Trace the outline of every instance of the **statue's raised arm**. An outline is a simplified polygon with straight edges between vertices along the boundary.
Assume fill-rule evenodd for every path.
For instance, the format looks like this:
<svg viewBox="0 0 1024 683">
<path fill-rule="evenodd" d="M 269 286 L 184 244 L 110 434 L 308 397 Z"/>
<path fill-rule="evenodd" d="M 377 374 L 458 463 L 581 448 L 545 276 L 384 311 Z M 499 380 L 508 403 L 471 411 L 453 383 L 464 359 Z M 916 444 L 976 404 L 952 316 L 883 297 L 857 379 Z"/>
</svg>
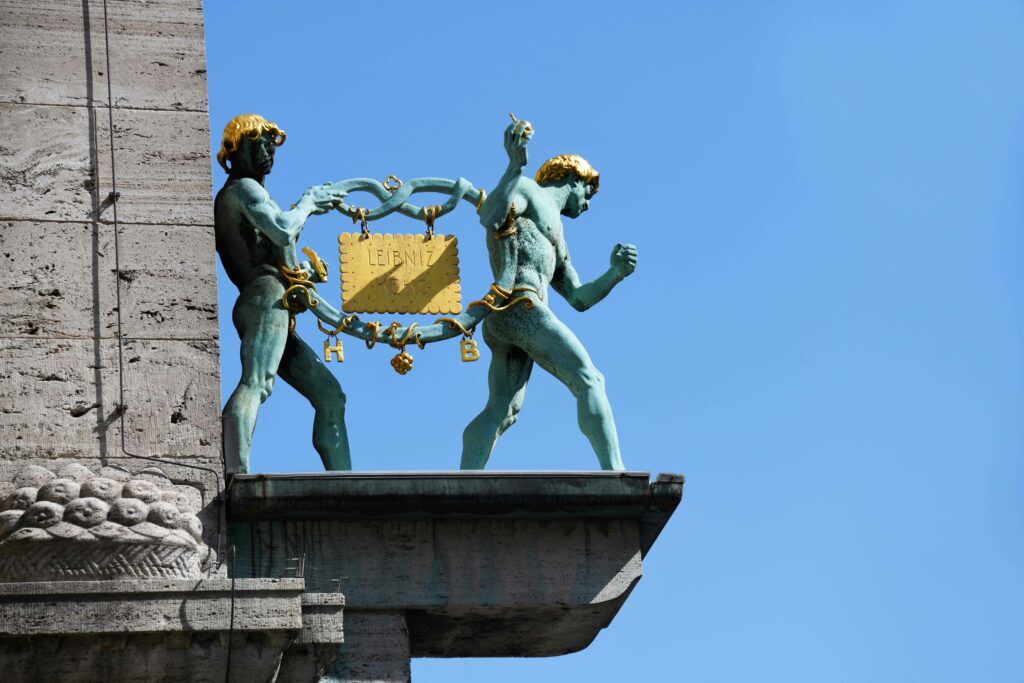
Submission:
<svg viewBox="0 0 1024 683">
<path fill-rule="evenodd" d="M 550 285 L 582 311 L 606 296 L 616 284 L 636 268 L 636 249 L 631 245 L 617 245 L 612 257 L 612 268 L 592 282 L 582 285 L 570 261 L 561 217 L 576 218 L 589 208 L 589 201 L 598 191 L 599 173 L 579 155 L 561 155 L 544 162 L 533 179 L 523 176 L 527 146 L 532 136 L 532 126 L 515 120 L 504 135 L 510 160 L 508 169 L 484 204 L 480 218 L 489 232 L 487 244 L 495 281 L 494 290 L 500 296 L 494 313 L 483 321 L 484 338 L 491 351 L 488 402 L 482 411 L 463 431 L 462 469 L 484 468 L 499 437 L 516 422 L 523 403 L 526 387 L 535 362 L 565 384 L 577 400 L 579 426 L 590 442 L 603 469 L 623 470 L 616 429 L 602 377 L 581 342 L 547 305 Z"/>
<path fill-rule="evenodd" d="M 528 121 L 516 119 L 511 113 L 512 122 L 504 130 L 504 147 L 509 159 L 506 169 L 495 188 L 484 203 L 480 213 L 481 223 L 491 231 L 500 231 L 511 215 L 525 210 L 526 199 L 519 190 L 519 182 L 528 159 L 528 145 L 533 135 L 533 127 Z"/>
</svg>

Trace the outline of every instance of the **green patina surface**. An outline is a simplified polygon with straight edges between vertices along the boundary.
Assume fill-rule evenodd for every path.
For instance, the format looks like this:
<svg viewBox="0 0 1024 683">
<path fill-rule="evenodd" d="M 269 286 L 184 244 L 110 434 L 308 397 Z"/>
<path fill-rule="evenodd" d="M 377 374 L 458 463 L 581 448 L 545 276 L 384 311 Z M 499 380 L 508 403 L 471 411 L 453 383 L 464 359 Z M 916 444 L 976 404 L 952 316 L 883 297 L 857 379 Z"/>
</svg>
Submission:
<svg viewBox="0 0 1024 683">
<path fill-rule="evenodd" d="M 562 381 L 577 399 L 578 424 L 592 445 L 602 470 L 624 470 L 616 430 L 602 377 L 579 340 L 548 306 L 549 286 L 580 311 L 597 303 L 636 268 L 637 252 L 633 245 L 616 244 L 607 271 L 591 282 L 582 283 L 571 263 L 560 217 L 576 218 L 586 210 L 598 186 L 596 172 L 579 157 L 556 157 L 542 166 L 536 181 L 523 175 L 532 128 L 526 121 L 514 122 L 504 131 L 504 146 L 510 161 L 496 188 L 486 198 L 465 179 L 416 178 L 396 190 L 366 177 L 310 187 L 290 210 L 282 211 L 262 186 L 285 135 L 272 124 L 228 140 L 233 121 L 226 129 L 222 163 L 229 175 L 215 202 L 216 244 L 227 274 L 240 291 L 232 316 L 241 340 L 242 377 L 223 410 L 224 448 L 229 471 L 248 472 L 251 441 L 259 407 L 268 397 L 278 374 L 314 406 L 313 444 L 328 471 L 352 469 L 344 415 L 345 398 L 340 385 L 313 350 L 290 328 L 290 313 L 281 303 L 287 286 L 277 267 L 302 268 L 318 280 L 311 263 L 298 261 L 297 240 L 308 217 L 337 209 L 351 215 L 354 209 L 343 204 L 348 192 L 367 191 L 382 201 L 381 205 L 362 214 L 370 222 L 395 212 L 420 218 L 424 210 L 408 201 L 414 193 L 431 192 L 449 195 L 437 216 L 449 212 L 463 199 L 478 205 L 495 284 L 490 305 L 470 307 L 455 318 L 459 326 L 442 323 L 416 328 L 421 342 L 431 343 L 455 337 L 481 323 L 492 356 L 488 375 L 489 395 L 486 406 L 463 432 L 462 469 L 483 469 L 499 437 L 516 421 L 534 363 Z M 342 331 L 365 341 L 388 342 L 385 331 L 355 319 Z M 344 315 L 321 298 L 311 312 L 334 329 L 342 326 Z M 403 339 L 407 327 L 391 333 Z"/>
</svg>

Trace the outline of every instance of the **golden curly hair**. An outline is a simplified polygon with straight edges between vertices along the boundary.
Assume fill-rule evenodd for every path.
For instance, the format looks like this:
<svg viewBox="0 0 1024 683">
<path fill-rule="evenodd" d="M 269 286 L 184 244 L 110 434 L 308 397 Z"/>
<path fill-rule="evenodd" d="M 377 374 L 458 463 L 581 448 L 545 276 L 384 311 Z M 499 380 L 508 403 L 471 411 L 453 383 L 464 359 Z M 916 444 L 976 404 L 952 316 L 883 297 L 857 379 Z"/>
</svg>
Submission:
<svg viewBox="0 0 1024 683">
<path fill-rule="evenodd" d="M 535 181 L 540 185 L 555 183 L 562 181 L 571 174 L 578 176 L 592 187 L 592 191 L 596 194 L 599 184 L 599 173 L 583 157 L 573 154 L 562 154 L 554 157 L 544 162 L 535 175 Z"/>
<path fill-rule="evenodd" d="M 274 144 L 278 146 L 282 145 L 286 138 L 285 132 L 272 122 L 259 115 L 253 114 L 240 114 L 229 121 L 224 130 L 220 149 L 217 154 L 217 160 L 219 164 L 226 172 L 230 172 L 228 161 L 230 154 L 238 149 L 238 145 L 243 137 L 255 139 L 268 132 L 275 136 Z"/>
</svg>

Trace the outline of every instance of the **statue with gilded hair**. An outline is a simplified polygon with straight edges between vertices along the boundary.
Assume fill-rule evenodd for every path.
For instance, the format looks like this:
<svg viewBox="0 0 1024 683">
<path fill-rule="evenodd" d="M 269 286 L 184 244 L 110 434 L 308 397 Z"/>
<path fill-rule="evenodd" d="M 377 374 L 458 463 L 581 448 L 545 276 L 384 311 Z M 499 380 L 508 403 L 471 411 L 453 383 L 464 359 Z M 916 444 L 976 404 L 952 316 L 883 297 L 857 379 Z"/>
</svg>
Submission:
<svg viewBox="0 0 1024 683">
<path fill-rule="evenodd" d="M 549 287 L 582 312 L 596 304 L 637 267 L 637 249 L 631 244 L 614 245 L 608 270 L 589 283 L 582 282 L 570 260 L 561 217 L 577 218 L 586 211 L 599 186 L 599 173 L 582 157 L 566 153 L 544 162 L 532 180 L 523 174 L 533 127 L 514 118 L 503 134 L 509 165 L 490 196 L 464 179 L 417 178 L 390 186 L 365 177 L 310 187 L 288 211 L 281 210 L 262 186 L 273 166 L 275 150 L 286 140 L 284 132 L 266 119 L 252 114 L 235 117 L 226 126 L 217 159 L 229 176 L 215 199 L 216 245 L 228 276 L 240 291 L 232 316 L 241 340 L 242 375 L 223 412 L 224 451 L 229 471 L 248 472 L 252 436 L 259 408 L 269 395 L 278 374 L 314 406 L 313 444 L 328 471 L 352 468 L 344 419 L 345 398 L 339 383 L 310 347 L 295 334 L 294 314 L 308 308 L 327 328 L 321 327 L 329 336 L 344 333 L 364 340 L 369 348 L 381 340 L 401 351 L 391 364 L 404 375 L 412 365 L 404 346 L 414 340 L 420 347 L 461 334 L 468 340 L 479 323 L 491 352 L 488 401 L 463 432 L 462 469 L 484 469 L 498 438 L 515 422 L 535 363 L 564 383 L 576 399 L 579 426 L 590 442 L 603 470 L 624 470 L 614 421 L 602 377 L 579 339 L 548 307 Z M 326 265 L 308 249 L 311 261 L 299 263 L 295 244 L 308 216 L 337 209 L 357 220 L 376 220 L 394 212 L 431 218 L 452 210 L 462 199 L 475 203 L 487 236 L 486 243 L 494 280 L 489 294 L 453 318 L 440 318 L 427 327 L 394 323 L 382 332 L 381 323 L 346 316 L 315 294 L 315 283 L 327 281 Z M 348 191 L 368 191 L 382 201 L 379 207 L 365 210 L 343 204 Z M 418 191 L 450 194 L 444 205 L 417 207 L 407 200 Z M 340 350 L 325 343 L 325 356 Z"/>
<path fill-rule="evenodd" d="M 582 283 L 571 261 L 563 232 L 562 215 L 574 219 L 586 211 L 599 186 L 599 174 L 583 157 L 569 154 L 557 156 L 545 162 L 532 180 L 522 174 L 533 129 L 527 121 L 513 121 L 505 131 L 504 144 L 510 161 L 500 181 L 481 207 L 481 221 L 490 234 L 487 241 L 496 290 L 509 302 L 522 301 L 522 305 L 511 306 L 483 320 L 483 336 L 492 353 L 488 376 L 489 396 L 483 411 L 469 423 L 463 434 L 462 469 L 483 469 L 498 438 L 515 423 L 523 402 L 528 381 L 535 363 L 564 383 L 576 399 L 579 426 L 592 445 L 603 470 L 624 470 L 615 425 L 602 377 L 578 337 L 557 317 L 548 305 L 549 285 L 578 311 L 585 311 L 606 297 L 615 285 L 634 272 L 637 262 L 636 246 L 617 244 L 612 250 L 609 269 L 590 283 Z"/>
<path fill-rule="evenodd" d="M 308 188 L 290 210 L 282 210 L 264 189 L 264 179 L 273 169 L 275 150 L 285 142 L 285 132 L 258 114 L 242 114 L 226 124 L 217 160 L 228 176 L 214 202 L 216 245 L 226 274 L 240 292 L 231 316 L 241 341 L 242 374 L 223 411 L 223 442 L 228 471 L 249 472 L 249 454 L 258 411 L 271 392 L 277 375 L 303 395 L 314 406 L 313 444 L 327 470 L 346 470 L 352 468 L 344 419 L 345 397 L 338 381 L 317 355 L 295 332 L 293 315 L 281 303 L 287 285 L 278 267 L 303 268 L 316 282 L 323 272 L 307 262 L 297 264 L 294 245 L 308 217 L 327 213 L 341 204 L 346 193 L 333 189 L 330 184 Z"/>
</svg>

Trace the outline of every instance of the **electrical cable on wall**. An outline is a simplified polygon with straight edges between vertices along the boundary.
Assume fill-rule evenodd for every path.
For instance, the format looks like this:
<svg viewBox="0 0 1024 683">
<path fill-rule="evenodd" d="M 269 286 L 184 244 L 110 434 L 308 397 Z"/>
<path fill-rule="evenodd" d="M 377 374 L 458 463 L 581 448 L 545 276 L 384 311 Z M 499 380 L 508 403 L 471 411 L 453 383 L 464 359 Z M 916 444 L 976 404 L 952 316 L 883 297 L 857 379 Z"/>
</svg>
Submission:
<svg viewBox="0 0 1024 683">
<path fill-rule="evenodd" d="M 153 456 L 142 455 L 129 451 L 126 444 L 126 419 L 124 345 L 122 310 L 119 226 L 117 208 L 119 195 L 116 184 L 115 143 L 114 135 L 113 106 L 108 13 L 108 1 L 104 0 L 104 31 L 106 58 L 106 74 L 108 94 L 108 118 L 111 172 L 111 191 L 110 196 L 113 214 L 116 296 L 118 356 L 119 402 L 117 409 L 120 426 L 120 444 L 122 453 L 127 457 L 194 469 L 212 473 L 216 479 L 218 490 L 214 500 L 221 501 L 225 489 L 222 473 L 212 468 L 191 464 L 172 461 Z M 217 562 L 223 564 L 223 553 L 221 545 L 221 525 L 218 519 L 217 544 Z"/>
</svg>

